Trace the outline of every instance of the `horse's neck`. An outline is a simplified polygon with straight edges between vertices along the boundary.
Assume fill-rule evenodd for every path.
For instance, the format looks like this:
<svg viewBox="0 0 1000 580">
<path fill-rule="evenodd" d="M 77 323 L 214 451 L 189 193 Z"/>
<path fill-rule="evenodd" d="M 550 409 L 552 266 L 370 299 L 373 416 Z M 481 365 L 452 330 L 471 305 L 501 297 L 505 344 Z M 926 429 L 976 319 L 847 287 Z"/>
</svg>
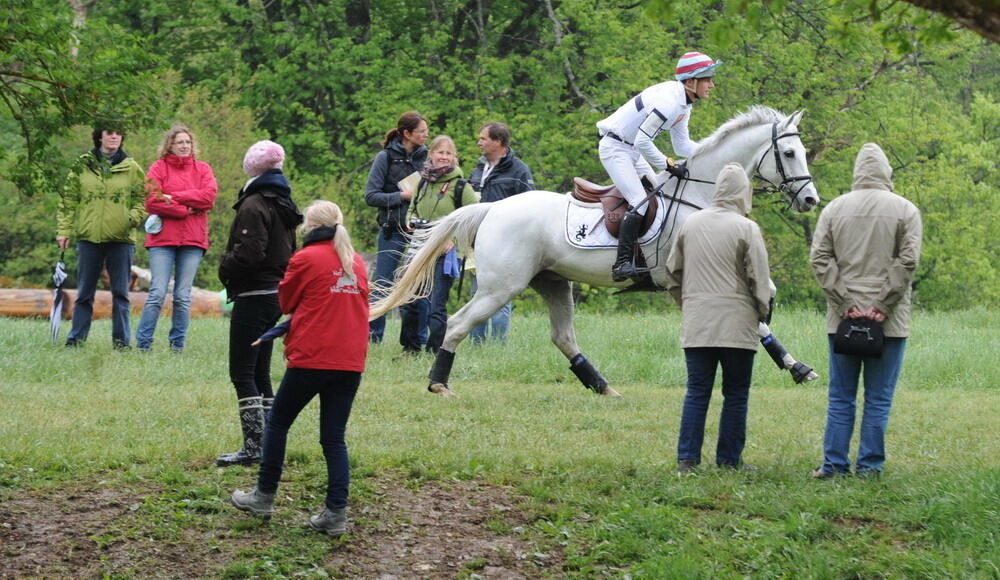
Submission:
<svg viewBox="0 0 1000 580">
<path fill-rule="evenodd" d="M 750 178 L 757 162 L 756 156 L 769 137 L 770 125 L 762 125 L 739 130 L 710 149 L 699 149 L 696 154 L 689 159 L 688 166 L 691 178 L 714 183 L 719 173 L 725 165 L 734 162 L 740 163 Z M 691 200 L 703 206 L 711 205 L 715 185 L 692 183 L 700 186 L 690 188 Z"/>
</svg>

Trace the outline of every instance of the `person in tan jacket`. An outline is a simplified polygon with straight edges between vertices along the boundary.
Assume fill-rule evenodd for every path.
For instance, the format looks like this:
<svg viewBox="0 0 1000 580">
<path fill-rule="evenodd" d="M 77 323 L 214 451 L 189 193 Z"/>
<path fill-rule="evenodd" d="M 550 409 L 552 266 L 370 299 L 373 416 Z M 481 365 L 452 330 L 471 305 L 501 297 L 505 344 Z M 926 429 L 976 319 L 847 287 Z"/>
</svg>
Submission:
<svg viewBox="0 0 1000 580">
<path fill-rule="evenodd" d="M 715 460 L 718 466 L 734 468 L 741 466 L 745 441 L 748 398 L 754 359 L 759 342 L 758 323 L 767 317 L 771 295 L 767 250 L 757 224 L 746 217 L 751 208 L 751 186 L 743 168 L 736 162 L 724 167 L 718 176 L 712 206 L 690 216 L 683 225 L 666 262 L 668 289 L 682 310 L 682 345 L 684 349 L 688 376 L 677 450 L 679 473 L 689 472 L 700 463 L 705 421 L 717 368 L 721 365 L 723 402 Z"/>
<path fill-rule="evenodd" d="M 833 200 L 820 215 L 814 235 L 810 256 L 813 272 L 826 297 L 830 358 L 828 406 L 823 465 L 811 473 L 813 477 L 823 479 L 850 472 L 849 447 L 854 425 L 858 380 L 863 366 L 865 390 L 856 472 L 860 476 L 880 475 L 885 459 L 884 439 L 894 390 L 901 369 L 906 339 L 909 334 L 911 283 L 920 255 L 922 231 L 921 215 L 914 204 L 893 192 L 892 169 L 885 154 L 877 144 L 869 143 L 861 147 L 856 159 L 852 191 Z M 884 323 L 885 344 L 881 358 L 865 358 L 834 353 L 833 336 L 843 318 L 869 318 Z"/>
</svg>

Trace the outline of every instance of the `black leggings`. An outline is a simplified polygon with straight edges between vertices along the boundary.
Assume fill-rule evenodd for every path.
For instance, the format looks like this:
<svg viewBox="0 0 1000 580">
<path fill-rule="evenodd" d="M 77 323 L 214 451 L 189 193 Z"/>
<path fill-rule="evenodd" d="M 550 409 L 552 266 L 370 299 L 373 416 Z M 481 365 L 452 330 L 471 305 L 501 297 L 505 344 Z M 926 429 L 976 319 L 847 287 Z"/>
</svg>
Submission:
<svg viewBox="0 0 1000 580">
<path fill-rule="evenodd" d="M 267 341 L 258 346 L 251 346 L 251 343 L 276 324 L 281 314 L 277 294 L 267 294 L 236 298 L 231 316 L 229 348 L 229 374 L 236 391 L 238 399 L 257 396 L 268 398 L 273 397 L 270 372 L 273 341 Z"/>
</svg>

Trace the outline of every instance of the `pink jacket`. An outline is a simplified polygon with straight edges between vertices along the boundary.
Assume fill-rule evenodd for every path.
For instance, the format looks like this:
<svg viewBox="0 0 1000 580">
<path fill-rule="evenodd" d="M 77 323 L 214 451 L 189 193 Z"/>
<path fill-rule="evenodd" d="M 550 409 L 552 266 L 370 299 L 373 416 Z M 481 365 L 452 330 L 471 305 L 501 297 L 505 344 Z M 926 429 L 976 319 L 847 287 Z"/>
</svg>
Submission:
<svg viewBox="0 0 1000 580">
<path fill-rule="evenodd" d="M 172 246 L 195 246 L 208 250 L 209 240 L 207 221 L 207 212 L 213 208 L 217 194 L 217 184 L 211 167 L 206 163 L 190 157 L 182 157 L 169 154 L 154 162 L 147 174 L 147 195 L 145 206 L 147 213 L 161 216 L 163 227 L 159 233 L 146 235 L 145 247 Z M 164 199 L 163 194 L 169 195 L 171 200 Z"/>
</svg>

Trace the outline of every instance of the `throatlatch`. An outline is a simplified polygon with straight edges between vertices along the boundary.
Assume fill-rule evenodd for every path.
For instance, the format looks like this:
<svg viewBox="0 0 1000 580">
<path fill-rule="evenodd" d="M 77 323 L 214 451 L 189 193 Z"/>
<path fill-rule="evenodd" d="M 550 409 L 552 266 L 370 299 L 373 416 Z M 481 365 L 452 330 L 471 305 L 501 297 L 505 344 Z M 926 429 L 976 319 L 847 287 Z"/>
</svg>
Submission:
<svg viewBox="0 0 1000 580">
<path fill-rule="evenodd" d="M 440 384 L 447 387 L 452 366 L 454 361 L 455 353 L 442 348 L 437 351 L 436 357 L 428 376 L 430 382 L 427 390 L 434 392 L 430 387 L 435 384 Z"/>
<path fill-rule="evenodd" d="M 760 342 L 780 370 L 788 369 L 796 383 L 802 383 L 808 380 L 815 378 L 810 376 L 813 371 L 812 367 L 797 361 L 793 358 L 773 334 L 761 338 Z"/>
<path fill-rule="evenodd" d="M 584 356 L 580 353 L 572 358 L 570 369 L 575 374 L 585 387 L 592 390 L 598 394 L 604 394 L 608 386 L 608 382 Z"/>
</svg>

